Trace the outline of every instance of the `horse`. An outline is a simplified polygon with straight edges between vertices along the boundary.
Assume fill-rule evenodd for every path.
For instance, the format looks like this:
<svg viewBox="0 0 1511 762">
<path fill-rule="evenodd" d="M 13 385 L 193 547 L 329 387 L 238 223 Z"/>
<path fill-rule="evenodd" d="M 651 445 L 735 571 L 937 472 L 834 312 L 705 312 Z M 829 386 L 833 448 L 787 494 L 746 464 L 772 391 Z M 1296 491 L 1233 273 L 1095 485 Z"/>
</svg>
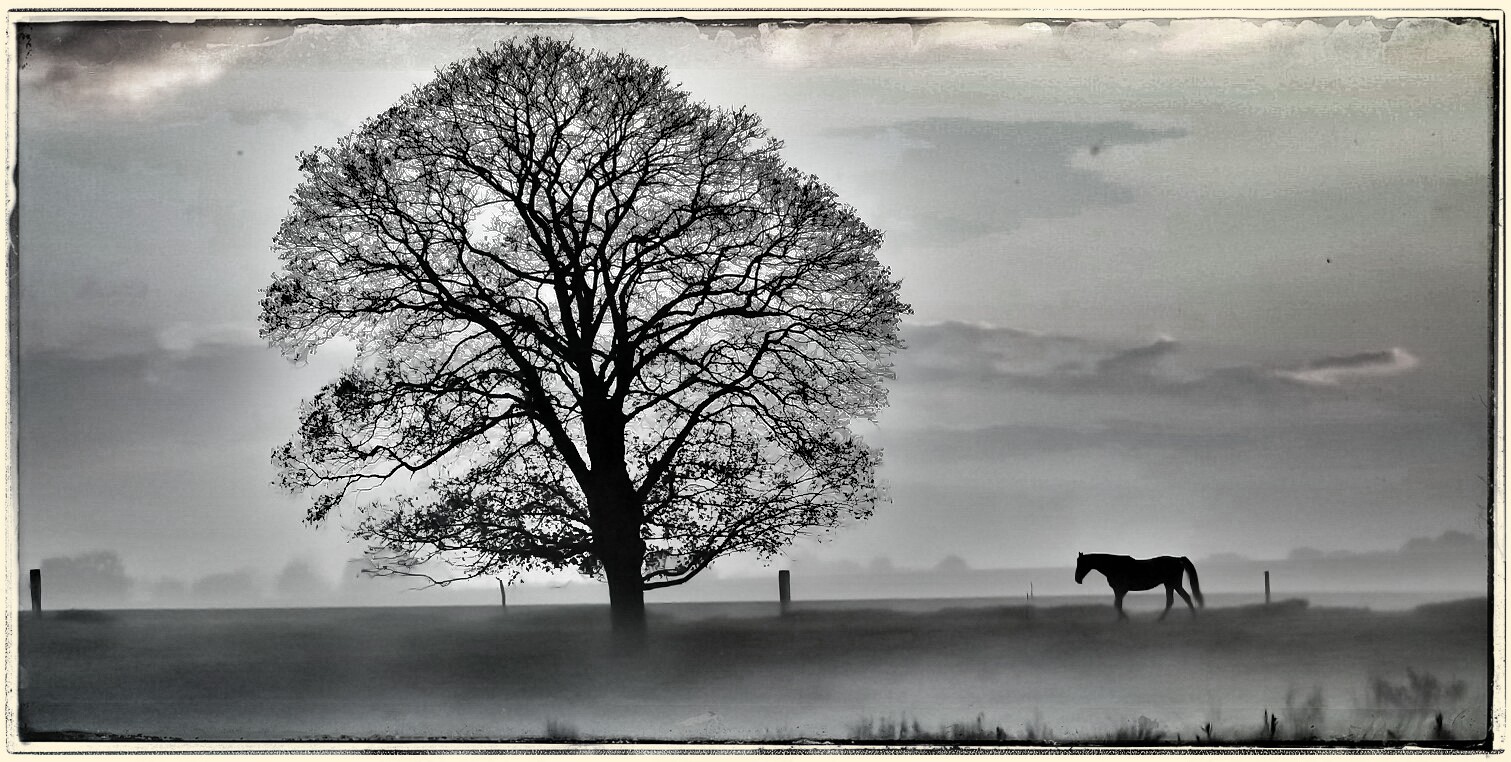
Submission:
<svg viewBox="0 0 1511 762">
<path fill-rule="evenodd" d="M 1164 556 L 1148 559 L 1137 559 L 1124 555 L 1078 553 L 1075 583 L 1081 584 L 1088 573 L 1093 570 L 1101 572 L 1114 592 L 1116 609 L 1120 620 L 1129 619 L 1123 609 L 1125 593 L 1152 589 L 1164 584 L 1166 595 L 1166 607 L 1159 619 L 1164 620 L 1173 605 L 1174 594 L 1178 593 L 1187 604 L 1194 618 L 1196 607 L 1182 585 L 1182 573 L 1189 574 L 1192 592 L 1198 605 L 1205 606 L 1199 584 L 1196 569 L 1187 557 Z"/>
</svg>

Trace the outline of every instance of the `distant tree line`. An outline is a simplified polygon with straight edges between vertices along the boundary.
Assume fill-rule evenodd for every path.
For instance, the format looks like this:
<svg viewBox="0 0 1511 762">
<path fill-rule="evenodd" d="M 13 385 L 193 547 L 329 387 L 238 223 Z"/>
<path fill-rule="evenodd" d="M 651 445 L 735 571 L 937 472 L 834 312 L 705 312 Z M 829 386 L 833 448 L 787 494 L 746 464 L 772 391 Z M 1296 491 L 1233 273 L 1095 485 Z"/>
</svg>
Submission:
<svg viewBox="0 0 1511 762">
<path fill-rule="evenodd" d="M 397 586 L 376 581 L 361 572 L 365 560 L 350 561 L 335 580 L 306 559 L 293 559 L 270 577 L 249 569 L 219 571 L 188 579 L 170 576 L 152 578 L 131 576 L 116 551 L 96 550 L 76 555 L 45 558 L 40 564 L 44 609 L 152 607 L 237 607 L 328 604 L 337 603 L 377 603 L 391 598 Z M 19 601 L 29 601 L 29 581 L 24 573 L 20 580 Z"/>
</svg>

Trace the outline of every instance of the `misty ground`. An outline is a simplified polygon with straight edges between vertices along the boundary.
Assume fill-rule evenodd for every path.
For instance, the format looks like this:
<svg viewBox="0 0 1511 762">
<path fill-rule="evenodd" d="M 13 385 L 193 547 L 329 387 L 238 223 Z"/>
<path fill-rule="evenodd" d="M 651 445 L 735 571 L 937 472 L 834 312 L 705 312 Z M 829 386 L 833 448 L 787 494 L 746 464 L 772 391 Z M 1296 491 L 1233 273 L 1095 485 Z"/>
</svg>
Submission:
<svg viewBox="0 0 1511 762">
<path fill-rule="evenodd" d="M 933 738 L 960 732 L 996 739 L 1081 743 L 1126 740 L 1245 742 L 1327 739 L 1365 744 L 1446 734 L 1461 740 L 1485 736 L 1489 606 L 1481 599 L 1389 611 L 1279 603 L 1273 606 L 1211 606 L 1194 619 L 1178 610 L 1162 623 L 1143 598 L 1130 623 L 1115 622 L 1110 605 L 980 605 L 908 611 L 803 603 L 781 617 L 776 603 L 652 605 L 648 641 L 640 651 L 615 645 L 603 606 L 569 606 L 220 610 L 64 611 L 20 616 L 21 720 L 24 739 L 86 738 L 87 734 L 209 740 L 373 739 L 746 740 Z"/>
</svg>

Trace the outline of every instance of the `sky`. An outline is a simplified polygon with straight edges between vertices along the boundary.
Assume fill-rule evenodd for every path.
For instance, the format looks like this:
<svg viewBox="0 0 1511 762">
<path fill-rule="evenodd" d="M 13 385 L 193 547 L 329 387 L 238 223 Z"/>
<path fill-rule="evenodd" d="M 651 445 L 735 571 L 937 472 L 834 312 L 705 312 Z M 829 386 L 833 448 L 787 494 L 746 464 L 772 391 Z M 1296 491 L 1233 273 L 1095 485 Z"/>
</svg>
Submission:
<svg viewBox="0 0 1511 762">
<path fill-rule="evenodd" d="M 887 238 L 880 254 L 912 304 L 886 412 L 854 429 L 886 452 L 880 475 L 891 496 L 868 521 L 792 547 L 792 558 L 929 566 L 950 555 L 980 569 L 1072 564 L 1076 551 L 1279 558 L 1298 547 L 1372 552 L 1448 531 L 1484 533 L 1487 505 L 1492 34 L 1477 23 L 1352 18 L 1311 20 L 1143 20 L 1046 24 L 1027 20 L 822 24 L 38 24 L 24 28 L 18 102 L 18 346 L 14 355 L 20 564 L 111 549 L 133 577 L 190 579 L 242 569 L 269 576 L 296 560 L 333 574 L 360 551 L 336 523 L 317 529 L 302 524 L 303 502 L 275 489 L 269 452 L 294 432 L 297 408 L 348 360 L 336 349 L 295 367 L 257 337 L 258 297 L 278 265 L 270 244 L 298 179 L 297 152 L 333 143 L 448 63 L 510 36 L 542 32 L 663 64 L 696 99 L 760 114 L 791 165 L 819 176 Z M 755 559 L 735 558 L 711 571 L 731 576 L 762 568 Z"/>
</svg>

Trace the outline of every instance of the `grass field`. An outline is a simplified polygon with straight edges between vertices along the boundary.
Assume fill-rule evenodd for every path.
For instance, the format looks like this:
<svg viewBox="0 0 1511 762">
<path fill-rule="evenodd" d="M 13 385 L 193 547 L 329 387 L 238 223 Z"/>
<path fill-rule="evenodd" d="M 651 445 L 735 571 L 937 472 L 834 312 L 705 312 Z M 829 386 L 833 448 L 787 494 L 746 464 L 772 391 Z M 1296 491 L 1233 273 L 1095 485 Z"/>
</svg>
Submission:
<svg viewBox="0 0 1511 762">
<path fill-rule="evenodd" d="M 1141 610 L 1127 624 L 1114 621 L 1110 605 L 949 607 L 923 613 L 802 604 L 782 618 L 773 604 L 652 606 L 649 638 L 642 650 L 626 649 L 609 638 L 606 610 L 596 606 L 52 612 L 37 620 L 24 613 L 20 629 L 22 739 L 137 737 L 212 740 L 370 739 L 517 740 L 969 740 L 1066 743 L 1264 743 L 1338 741 L 1362 745 L 1437 738 L 1482 739 L 1486 731 L 1489 644 L 1486 600 L 1477 599 L 1394 612 L 1306 606 L 1300 601 L 1253 607 L 1211 607 L 1194 619 L 1177 610 L 1163 623 Z"/>
</svg>

